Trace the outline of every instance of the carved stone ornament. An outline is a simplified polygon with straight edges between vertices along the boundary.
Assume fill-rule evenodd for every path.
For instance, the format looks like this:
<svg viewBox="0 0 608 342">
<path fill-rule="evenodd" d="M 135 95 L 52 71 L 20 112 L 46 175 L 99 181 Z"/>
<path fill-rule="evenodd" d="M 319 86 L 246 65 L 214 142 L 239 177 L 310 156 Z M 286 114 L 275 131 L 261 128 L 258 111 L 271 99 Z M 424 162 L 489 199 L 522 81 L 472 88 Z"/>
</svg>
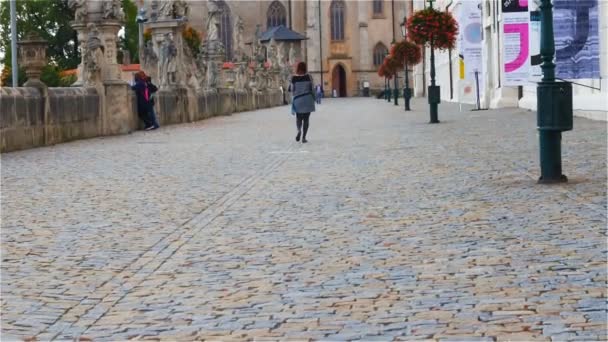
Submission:
<svg viewBox="0 0 608 342">
<path fill-rule="evenodd" d="M 40 82 L 40 77 L 42 70 L 47 64 L 46 53 L 46 49 L 48 45 L 47 41 L 43 39 L 36 33 L 30 33 L 25 38 L 25 39 L 19 42 L 19 62 L 25 69 L 28 80 L 28 82 Z"/>
<path fill-rule="evenodd" d="M 68 7 L 74 11 L 75 18 L 75 22 L 85 22 L 87 18 L 88 11 L 87 6 L 87 0 L 68 0 Z"/>
<path fill-rule="evenodd" d="M 124 14 L 122 9 L 120 0 L 103 0 L 102 6 L 103 10 L 103 18 L 106 19 L 122 21 L 124 20 Z"/>
</svg>

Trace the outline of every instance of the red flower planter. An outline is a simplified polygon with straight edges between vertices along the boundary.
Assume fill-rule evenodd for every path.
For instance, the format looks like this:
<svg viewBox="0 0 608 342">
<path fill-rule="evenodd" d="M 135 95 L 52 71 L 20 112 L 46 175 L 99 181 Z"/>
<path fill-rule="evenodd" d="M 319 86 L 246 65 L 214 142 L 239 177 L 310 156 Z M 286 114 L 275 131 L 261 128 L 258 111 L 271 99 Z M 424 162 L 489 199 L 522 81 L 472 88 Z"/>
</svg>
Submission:
<svg viewBox="0 0 608 342">
<path fill-rule="evenodd" d="M 408 34 L 408 38 L 413 42 L 420 45 L 429 45 L 432 43 L 434 48 L 440 50 L 446 50 L 455 48 L 458 31 L 458 24 L 450 12 L 443 12 L 435 9 L 429 8 L 415 12 L 407 21 Z"/>
</svg>

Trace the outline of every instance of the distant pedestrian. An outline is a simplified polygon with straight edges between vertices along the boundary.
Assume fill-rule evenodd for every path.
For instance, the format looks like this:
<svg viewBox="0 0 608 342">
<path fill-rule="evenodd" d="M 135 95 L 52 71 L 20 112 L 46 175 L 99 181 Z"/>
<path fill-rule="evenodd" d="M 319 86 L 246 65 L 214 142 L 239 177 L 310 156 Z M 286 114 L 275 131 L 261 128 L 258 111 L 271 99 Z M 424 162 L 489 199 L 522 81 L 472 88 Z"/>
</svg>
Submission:
<svg viewBox="0 0 608 342">
<path fill-rule="evenodd" d="M 307 72 L 307 66 L 305 62 L 299 62 L 296 69 L 296 74 L 291 77 L 290 90 L 292 93 L 292 108 L 296 115 L 297 121 L 296 123 L 298 132 L 295 140 L 299 142 L 302 137 L 302 143 L 308 143 L 306 138 L 308 130 L 310 114 L 315 111 L 315 97 L 313 91 L 313 82 L 311 76 Z"/>
<path fill-rule="evenodd" d="M 150 95 L 148 87 L 145 78 L 146 76 L 144 72 L 140 71 L 134 75 L 134 82 L 131 87 L 135 91 L 136 95 L 137 103 L 137 110 L 139 118 L 143 121 L 145 126 L 145 130 L 149 130 L 154 129 L 154 124 L 150 118 Z"/>
<path fill-rule="evenodd" d="M 146 76 L 146 82 L 150 96 L 149 99 L 149 119 L 153 126 L 153 129 L 157 129 L 160 127 L 157 118 L 157 114 L 156 114 L 154 106 L 155 106 L 155 102 L 156 92 L 158 91 L 158 87 L 152 83 L 152 80 L 150 76 Z"/>
<path fill-rule="evenodd" d="M 318 83 L 315 87 L 316 95 L 316 102 L 317 104 L 321 104 L 321 100 L 323 96 L 322 86 L 319 84 Z"/>
</svg>

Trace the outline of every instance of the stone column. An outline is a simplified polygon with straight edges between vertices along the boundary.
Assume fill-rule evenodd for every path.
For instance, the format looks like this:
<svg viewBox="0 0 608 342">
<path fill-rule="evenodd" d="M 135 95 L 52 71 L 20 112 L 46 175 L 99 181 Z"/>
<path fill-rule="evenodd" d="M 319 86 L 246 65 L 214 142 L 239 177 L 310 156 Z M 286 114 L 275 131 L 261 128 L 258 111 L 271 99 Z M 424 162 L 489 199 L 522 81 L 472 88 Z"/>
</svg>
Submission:
<svg viewBox="0 0 608 342">
<path fill-rule="evenodd" d="M 151 70 L 147 72 L 154 75 L 159 83 L 160 89 L 168 89 L 174 87 L 185 87 L 187 82 L 183 66 L 187 65 L 184 48 L 188 48 L 184 44 L 182 37 L 182 31 L 185 29 L 186 21 L 182 19 L 167 19 L 146 23 L 144 27 L 151 30 L 153 48 L 158 60 L 158 64 L 156 70 Z M 160 84 L 161 79 L 167 75 L 161 75 L 163 56 L 163 48 L 167 35 L 171 38 L 175 46 L 177 54 L 174 61 L 176 67 L 175 80 L 164 84 Z"/>
<path fill-rule="evenodd" d="M 358 67 L 359 70 L 368 70 L 372 69 L 371 62 L 371 52 L 369 47 L 368 26 L 368 16 L 370 4 L 371 3 L 363 1 L 365 2 L 358 2 L 358 15 L 359 37 L 359 59 L 360 63 Z M 368 75 L 364 72 L 358 76 L 360 86 L 358 91 L 362 92 L 362 86 L 363 82 L 369 81 Z"/>
</svg>

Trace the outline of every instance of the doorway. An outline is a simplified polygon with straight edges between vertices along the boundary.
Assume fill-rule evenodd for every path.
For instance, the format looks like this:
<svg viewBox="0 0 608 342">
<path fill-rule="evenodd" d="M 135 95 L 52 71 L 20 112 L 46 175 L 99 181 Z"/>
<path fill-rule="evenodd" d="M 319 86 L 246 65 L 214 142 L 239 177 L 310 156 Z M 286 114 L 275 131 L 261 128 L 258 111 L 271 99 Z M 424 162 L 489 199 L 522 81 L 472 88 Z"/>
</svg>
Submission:
<svg viewBox="0 0 608 342">
<path fill-rule="evenodd" d="M 335 88 L 338 97 L 347 97 L 346 86 L 346 74 L 345 70 L 342 65 L 338 64 L 334 68 L 332 74 L 332 88 L 333 86 L 332 93 Z"/>
</svg>

